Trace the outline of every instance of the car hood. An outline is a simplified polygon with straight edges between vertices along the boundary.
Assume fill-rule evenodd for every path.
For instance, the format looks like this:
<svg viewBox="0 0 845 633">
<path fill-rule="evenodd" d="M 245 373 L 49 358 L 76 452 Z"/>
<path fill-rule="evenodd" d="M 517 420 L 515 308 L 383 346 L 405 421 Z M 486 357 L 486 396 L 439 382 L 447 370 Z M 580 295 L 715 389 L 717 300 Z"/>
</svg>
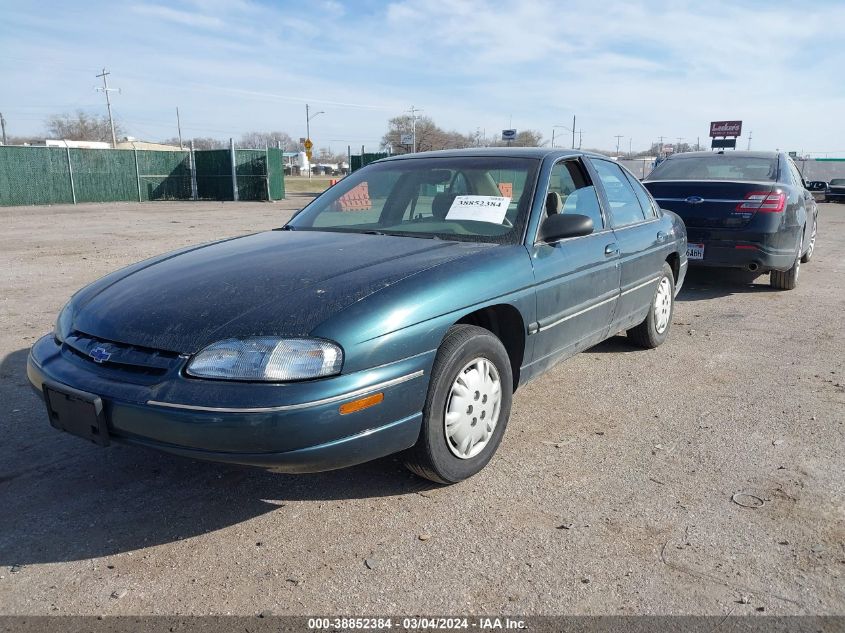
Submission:
<svg viewBox="0 0 845 633">
<path fill-rule="evenodd" d="M 421 271 L 493 246 L 486 244 L 336 232 L 295 231 L 271 231 L 201 246 L 127 268 L 124 274 L 113 274 L 79 293 L 74 306 L 73 329 L 101 339 L 160 350 L 192 354 L 211 343 L 225 338 L 267 335 L 304 337 L 323 321 L 369 295 Z"/>
</svg>

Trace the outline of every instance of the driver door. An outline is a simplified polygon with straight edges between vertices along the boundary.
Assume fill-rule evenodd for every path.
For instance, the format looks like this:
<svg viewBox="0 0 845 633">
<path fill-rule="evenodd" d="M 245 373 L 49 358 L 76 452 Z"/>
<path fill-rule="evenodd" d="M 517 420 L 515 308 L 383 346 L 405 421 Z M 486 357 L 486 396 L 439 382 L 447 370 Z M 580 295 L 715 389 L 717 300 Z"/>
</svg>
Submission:
<svg viewBox="0 0 845 633">
<path fill-rule="evenodd" d="M 579 158 L 560 160 L 551 170 L 543 219 L 554 213 L 577 213 L 589 216 L 593 220 L 594 230 L 590 235 L 565 239 L 554 243 L 535 242 L 530 248 L 537 287 L 536 293 L 537 321 L 533 326 L 535 342 L 532 372 L 541 371 L 559 361 L 599 342 L 605 338 L 618 300 L 620 284 L 619 250 L 587 170 Z"/>
</svg>

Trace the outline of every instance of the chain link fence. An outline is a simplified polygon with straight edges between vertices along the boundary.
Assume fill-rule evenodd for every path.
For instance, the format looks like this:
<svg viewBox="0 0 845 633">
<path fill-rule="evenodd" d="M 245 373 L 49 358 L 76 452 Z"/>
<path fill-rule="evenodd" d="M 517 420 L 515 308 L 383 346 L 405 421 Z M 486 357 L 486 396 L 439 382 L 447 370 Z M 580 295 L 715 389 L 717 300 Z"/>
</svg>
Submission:
<svg viewBox="0 0 845 633">
<path fill-rule="evenodd" d="M 277 149 L 255 150 L 242 149 L 183 151 L 88 149 L 33 146 L 0 146 L 0 206 L 100 202 L 208 199 L 219 200 L 279 200 L 285 197 L 281 151 Z M 232 169 L 233 154 L 235 165 Z"/>
</svg>

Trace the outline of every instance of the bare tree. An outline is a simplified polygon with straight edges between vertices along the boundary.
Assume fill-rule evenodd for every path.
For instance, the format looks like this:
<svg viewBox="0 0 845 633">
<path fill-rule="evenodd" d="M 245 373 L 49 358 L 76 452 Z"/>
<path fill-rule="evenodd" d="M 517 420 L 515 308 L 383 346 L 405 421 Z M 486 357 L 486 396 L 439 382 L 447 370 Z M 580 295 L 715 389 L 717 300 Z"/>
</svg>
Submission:
<svg viewBox="0 0 845 633">
<path fill-rule="evenodd" d="M 447 131 L 437 126 L 430 117 L 418 117 L 416 123 L 416 139 L 417 151 L 425 151 L 469 147 L 475 144 L 475 138 L 455 131 Z M 402 115 L 389 120 L 388 132 L 383 136 L 381 143 L 382 149 L 392 147 L 395 153 L 406 153 L 412 151 L 411 146 L 401 143 L 403 135 L 412 135 L 414 126 L 412 117 L 408 115 Z"/>
<path fill-rule="evenodd" d="M 9 136 L 7 139 L 7 145 L 11 146 L 14 145 L 30 145 L 43 144 L 44 140 L 43 136 Z"/>
<path fill-rule="evenodd" d="M 250 132 L 243 135 L 236 146 L 243 148 L 263 149 L 266 147 L 276 147 L 280 145 L 283 150 L 290 151 L 299 151 L 299 143 L 294 141 L 288 133 L 277 131 L 271 132 Z"/>
<path fill-rule="evenodd" d="M 492 146 L 509 146 L 507 145 L 518 147 L 538 147 L 542 145 L 543 141 L 542 135 L 539 131 L 533 130 L 525 130 L 517 133 L 515 139 L 509 143 L 500 139 L 491 139 L 488 144 Z"/>
<path fill-rule="evenodd" d="M 227 148 L 228 143 L 218 139 L 210 137 L 198 137 L 200 138 L 188 139 L 183 139 L 183 146 L 189 148 L 192 139 L 194 144 L 194 148 L 198 150 L 219 149 Z M 161 143 L 172 145 L 179 145 L 179 141 L 178 137 L 162 140 Z"/>
<path fill-rule="evenodd" d="M 112 142 L 111 129 L 108 117 L 104 115 L 100 116 L 89 114 L 82 110 L 77 110 L 75 114 L 52 115 L 46 122 L 47 133 L 51 138 L 86 141 L 99 141 Z M 123 137 L 125 133 L 123 128 L 118 121 L 115 121 L 115 133 L 118 138 Z"/>
</svg>

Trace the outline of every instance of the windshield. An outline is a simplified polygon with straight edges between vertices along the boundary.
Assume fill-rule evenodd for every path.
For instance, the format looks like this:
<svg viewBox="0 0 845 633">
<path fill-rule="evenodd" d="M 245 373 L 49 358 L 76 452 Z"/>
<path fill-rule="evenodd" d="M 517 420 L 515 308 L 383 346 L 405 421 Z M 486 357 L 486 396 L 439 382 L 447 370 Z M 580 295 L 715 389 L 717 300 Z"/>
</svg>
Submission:
<svg viewBox="0 0 845 633">
<path fill-rule="evenodd" d="M 660 180 L 723 180 L 756 181 L 777 181 L 777 157 L 759 157 L 735 156 L 728 154 L 711 154 L 713 155 L 670 159 L 665 161 L 655 168 L 647 177 L 647 181 Z"/>
<path fill-rule="evenodd" d="M 479 241 L 516 244 L 521 241 L 534 189 L 539 160 L 513 157 L 465 157 L 405 159 L 372 164 L 350 175 L 318 197 L 286 226 L 294 230 L 340 231 L 389 234 L 466 241 Z"/>
</svg>

